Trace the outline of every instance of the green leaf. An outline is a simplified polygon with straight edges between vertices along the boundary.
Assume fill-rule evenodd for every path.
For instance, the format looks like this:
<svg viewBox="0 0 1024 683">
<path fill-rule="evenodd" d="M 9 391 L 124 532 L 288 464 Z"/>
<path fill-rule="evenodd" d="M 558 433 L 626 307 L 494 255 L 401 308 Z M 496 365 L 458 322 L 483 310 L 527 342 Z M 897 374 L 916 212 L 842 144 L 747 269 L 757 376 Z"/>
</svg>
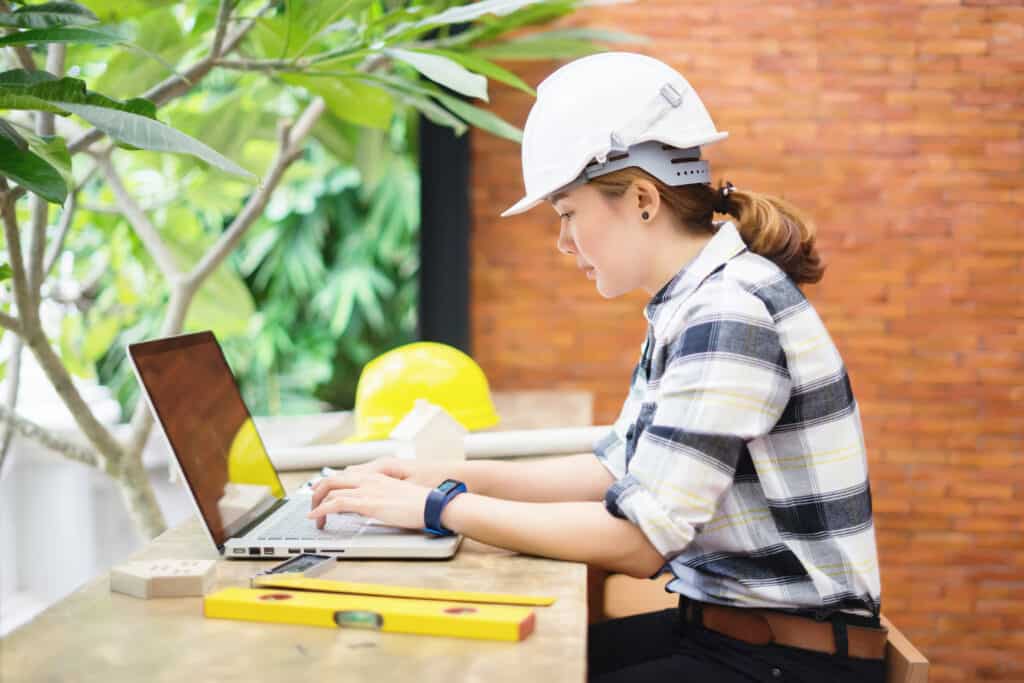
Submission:
<svg viewBox="0 0 1024 683">
<path fill-rule="evenodd" d="M 106 353 L 119 333 L 123 321 L 114 316 L 93 316 L 99 319 L 90 320 L 86 331 L 81 353 L 86 362 L 93 363 Z"/>
<path fill-rule="evenodd" d="M 0 85 L 16 85 L 25 86 L 57 80 L 56 76 L 44 70 L 13 69 L 4 72 L 0 72 Z"/>
<path fill-rule="evenodd" d="M 565 28 L 531 34 L 523 39 L 528 40 L 539 37 L 563 38 L 575 40 L 582 40 L 598 42 L 621 43 L 639 43 L 644 44 L 652 42 L 648 36 L 604 29 L 594 28 Z"/>
<path fill-rule="evenodd" d="M 471 72 L 457 62 L 444 56 L 399 49 L 385 49 L 384 53 L 396 59 L 404 62 L 412 66 L 419 72 L 431 80 L 457 92 L 488 101 L 487 86 L 487 81 L 485 77 Z"/>
<path fill-rule="evenodd" d="M 440 55 L 448 58 L 475 72 L 479 73 L 528 93 L 536 97 L 536 91 L 515 74 L 491 62 L 481 58 L 475 54 L 447 50 L 419 48 L 418 52 Z"/>
<path fill-rule="evenodd" d="M 193 155 L 228 173 L 255 179 L 254 175 L 199 141 L 155 120 L 134 113 L 92 105 L 67 102 L 55 103 L 81 117 L 114 139 L 144 149 Z"/>
<path fill-rule="evenodd" d="M 627 33 L 593 29 L 562 29 L 536 33 L 510 41 L 474 46 L 474 55 L 490 59 L 510 61 L 519 60 L 571 59 L 596 53 L 605 50 L 597 42 L 630 43 L 639 43 L 650 42 L 646 37 Z"/>
<path fill-rule="evenodd" d="M 2 263 L 4 264 L 0 264 L 0 281 L 4 281 L 10 279 L 13 275 L 12 271 L 10 267 L 7 263 Z"/>
<path fill-rule="evenodd" d="M 0 117 L 0 137 L 5 138 L 15 145 L 19 150 L 24 151 L 28 149 L 28 144 L 16 128 Z"/>
<path fill-rule="evenodd" d="M 390 125 L 395 103 L 388 92 L 378 87 L 353 79 L 338 78 L 337 76 L 318 76 L 283 73 L 278 75 L 284 82 L 304 88 L 311 93 L 323 97 L 327 108 L 336 116 L 349 122 L 380 129 L 387 129 Z"/>
<path fill-rule="evenodd" d="M 98 18 L 87 8 L 72 2 L 49 2 L 36 5 L 32 5 L 20 8 L 9 14 L 0 14 L 0 26 L 7 26 L 30 29 L 42 29 L 73 25 L 90 25 L 98 22 Z"/>
<path fill-rule="evenodd" d="M 505 61 L 527 61 L 557 59 L 574 59 L 603 51 L 600 48 L 587 41 L 560 39 L 547 39 L 527 40 L 523 39 L 515 42 L 505 42 L 476 47 L 474 51 L 477 55 L 489 59 Z"/>
<path fill-rule="evenodd" d="M 267 162 L 256 158 L 252 152 L 263 143 L 270 143 L 272 153 L 277 151 L 276 124 L 280 116 L 260 99 L 272 97 L 281 90 L 280 84 L 271 85 L 264 82 L 252 86 L 241 83 L 235 86 L 218 101 L 208 97 L 187 102 L 179 102 L 177 106 L 162 110 L 168 124 L 185 134 L 199 139 L 225 156 L 237 161 L 242 167 L 257 173 L 267 167 Z"/>
<path fill-rule="evenodd" d="M 488 111 L 469 104 L 457 98 L 437 92 L 434 96 L 444 104 L 447 108 L 472 125 L 499 136 L 518 143 L 522 143 L 522 130 L 508 123 L 496 115 Z"/>
<path fill-rule="evenodd" d="M 437 26 L 447 24 L 454 24 L 472 21 L 487 14 L 502 16 L 512 13 L 526 6 L 537 4 L 542 0 L 485 0 L 463 6 L 450 8 L 438 14 L 425 18 L 418 23 L 422 26 Z"/>
<path fill-rule="evenodd" d="M 82 43 L 98 45 L 108 45 L 126 42 L 127 38 L 121 35 L 105 30 L 89 28 L 65 27 L 31 30 L 13 33 L 0 38 L 0 46 L 9 45 L 60 43 Z"/>
<path fill-rule="evenodd" d="M 438 40 L 437 47 L 443 47 L 473 45 L 482 41 L 491 40 L 522 27 L 548 23 L 572 13 L 578 4 L 578 0 L 548 0 L 541 3 L 528 5 L 506 16 L 490 20 L 479 21 L 467 30 Z"/>
<path fill-rule="evenodd" d="M 42 158 L 30 151 L 21 151 L 7 138 L 0 137 L 0 174 L 5 176 L 51 203 L 63 204 L 67 195 L 67 187 L 60 173 Z"/>
<path fill-rule="evenodd" d="M 39 136 L 29 133 L 25 134 L 30 149 L 37 155 L 58 171 L 68 187 L 74 186 L 71 157 L 67 149 L 64 138 L 57 136 Z"/>
<path fill-rule="evenodd" d="M 95 90 L 116 97 L 125 97 L 145 90 L 168 75 L 169 69 L 167 64 L 176 65 L 195 40 L 187 40 L 183 34 L 178 20 L 170 8 L 148 12 L 140 17 L 134 42 L 145 47 L 150 56 L 129 50 L 118 50 L 106 62 L 106 68 L 103 73 L 93 84 Z"/>
<path fill-rule="evenodd" d="M 44 111 L 64 115 L 68 113 L 37 96 L 28 93 L 25 86 L 30 86 L 40 83 L 57 80 L 53 75 L 41 70 L 29 71 L 22 69 L 16 69 L 0 73 L 0 109 L 15 109 Z"/>
<path fill-rule="evenodd" d="M 142 98 L 135 98 L 122 102 L 88 90 L 83 80 L 67 77 L 58 79 L 45 72 L 29 72 L 19 69 L 0 73 L 0 108 L 36 109 L 36 106 L 19 106 L 31 102 L 41 102 L 44 110 L 67 115 L 68 111 L 60 105 L 61 101 L 112 109 L 155 119 L 156 109 L 154 103 Z"/>
<path fill-rule="evenodd" d="M 136 18 L 148 12 L 163 6 L 180 4 L 180 0 L 85 0 L 88 6 L 103 22 L 110 22 Z"/>
<path fill-rule="evenodd" d="M 354 146 L 346 134 L 345 123 L 328 111 L 318 120 L 311 131 L 312 135 L 334 156 L 337 161 L 347 161 L 352 157 Z"/>
<path fill-rule="evenodd" d="M 415 93 L 405 91 L 399 95 L 404 102 L 414 107 L 433 123 L 452 128 L 457 137 L 461 137 L 468 129 L 468 125 L 450 112 L 426 97 Z"/>
</svg>

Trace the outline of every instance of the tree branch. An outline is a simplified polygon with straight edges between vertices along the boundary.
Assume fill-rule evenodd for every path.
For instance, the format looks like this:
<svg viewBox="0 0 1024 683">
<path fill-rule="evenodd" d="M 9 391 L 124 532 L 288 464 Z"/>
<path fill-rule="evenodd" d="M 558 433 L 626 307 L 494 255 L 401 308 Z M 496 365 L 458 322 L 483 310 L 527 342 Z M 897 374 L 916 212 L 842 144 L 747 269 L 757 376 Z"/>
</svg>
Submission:
<svg viewBox="0 0 1024 683">
<path fill-rule="evenodd" d="M 33 305 L 38 308 L 43 277 L 46 240 L 46 231 L 49 224 L 50 203 L 34 193 L 30 198 L 31 226 L 31 240 L 29 248 L 28 273 L 28 286 Z M 66 48 L 65 44 L 50 44 L 48 48 L 46 66 L 47 71 L 59 78 L 63 76 Z M 54 114 L 40 111 L 35 113 L 36 119 L 36 133 L 41 136 L 54 136 Z"/>
<path fill-rule="evenodd" d="M 46 429 L 28 420 L 17 415 L 6 406 L 0 405 L 0 421 L 6 424 L 10 430 L 35 441 L 69 459 L 91 466 L 97 466 L 101 460 L 93 450 L 56 436 Z M 0 468 L 4 462 L 0 460 Z"/>
<path fill-rule="evenodd" d="M 20 373 L 22 354 L 24 346 L 20 337 L 16 337 L 13 344 L 7 370 L 7 376 L 9 380 L 6 404 L 12 410 L 16 409 L 20 385 Z M 3 438 L 0 444 L 0 476 L 2 476 L 4 462 L 9 452 L 15 432 L 15 425 L 11 420 L 5 424 Z"/>
<path fill-rule="evenodd" d="M 215 59 L 219 56 L 222 48 L 227 26 L 230 20 L 230 15 L 232 7 L 232 0 L 220 0 L 215 32 L 213 43 L 211 49 L 211 56 Z"/>
<path fill-rule="evenodd" d="M 0 213 L 7 245 L 9 264 L 11 268 L 14 293 L 19 316 L 24 326 L 28 326 L 36 320 L 38 311 L 33 308 L 25 268 L 16 213 L 14 207 L 15 199 L 4 177 L 0 176 Z"/>
<path fill-rule="evenodd" d="M 10 315 L 0 311 L 0 326 L 8 330 L 17 335 L 21 336 L 21 327 L 20 323 L 17 319 Z"/>
<path fill-rule="evenodd" d="M 52 245 L 49 256 L 45 260 L 42 272 L 42 280 L 45 280 L 52 270 L 63 249 L 64 242 L 68 233 L 78 206 L 78 190 L 76 189 L 69 194 L 63 209 L 58 227 L 58 233 Z"/>
<path fill-rule="evenodd" d="M 127 191 L 108 154 L 96 155 L 98 165 L 105 176 L 123 213 L 150 253 L 164 276 L 172 283 L 179 279 L 182 274 L 173 255 L 167 247 L 155 227 Z"/>
<path fill-rule="evenodd" d="M 196 63 L 181 75 L 173 75 L 150 89 L 140 96 L 153 102 L 158 108 L 169 101 L 185 93 L 193 87 L 214 68 L 217 57 L 211 54 Z M 257 20 L 278 3 L 278 0 L 269 0 L 253 18 L 226 40 L 219 56 L 231 53 L 255 25 Z M 67 146 L 72 155 L 85 149 L 103 136 L 102 131 L 94 128 L 84 134 Z"/>
<path fill-rule="evenodd" d="M 303 69 L 303 65 L 297 64 L 287 60 L 255 59 L 218 59 L 215 66 L 231 69 L 245 71 L 297 71 Z"/>
<path fill-rule="evenodd" d="M 263 184 L 249 199 L 244 207 L 218 241 L 204 256 L 188 276 L 188 281 L 199 284 L 217 268 L 230 251 L 235 247 L 246 231 L 255 220 L 261 214 L 284 173 L 302 151 L 300 144 L 326 108 L 323 98 L 314 99 L 291 128 L 282 128 L 279 138 L 279 151 Z"/>
</svg>

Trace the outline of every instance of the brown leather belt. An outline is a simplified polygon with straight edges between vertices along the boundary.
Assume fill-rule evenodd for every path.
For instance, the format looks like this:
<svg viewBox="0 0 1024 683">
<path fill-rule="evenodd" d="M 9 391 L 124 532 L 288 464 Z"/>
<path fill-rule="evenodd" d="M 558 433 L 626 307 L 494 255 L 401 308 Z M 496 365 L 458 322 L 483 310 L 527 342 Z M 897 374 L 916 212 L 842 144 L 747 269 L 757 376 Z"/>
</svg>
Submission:
<svg viewBox="0 0 1024 683">
<path fill-rule="evenodd" d="M 730 607 L 687 600 L 680 605 L 688 622 L 696 622 L 695 615 L 699 610 L 701 617 L 701 623 L 705 628 L 754 645 L 776 644 L 831 654 L 837 653 L 834 625 L 829 621 L 818 621 L 812 618 L 768 610 Z M 884 659 L 888 633 L 885 627 L 875 628 L 845 624 L 848 657 L 871 659 Z"/>
</svg>

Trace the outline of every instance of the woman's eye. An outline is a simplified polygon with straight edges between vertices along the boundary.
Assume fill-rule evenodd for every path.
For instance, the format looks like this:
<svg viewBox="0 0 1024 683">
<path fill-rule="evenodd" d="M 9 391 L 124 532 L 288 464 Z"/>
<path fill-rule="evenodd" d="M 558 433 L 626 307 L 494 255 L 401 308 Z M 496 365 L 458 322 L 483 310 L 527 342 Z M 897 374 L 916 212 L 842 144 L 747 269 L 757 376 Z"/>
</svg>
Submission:
<svg viewBox="0 0 1024 683">
<path fill-rule="evenodd" d="M 560 214 L 560 218 L 564 219 L 568 219 L 572 216 L 574 212 L 565 212 L 567 213 Z"/>
</svg>

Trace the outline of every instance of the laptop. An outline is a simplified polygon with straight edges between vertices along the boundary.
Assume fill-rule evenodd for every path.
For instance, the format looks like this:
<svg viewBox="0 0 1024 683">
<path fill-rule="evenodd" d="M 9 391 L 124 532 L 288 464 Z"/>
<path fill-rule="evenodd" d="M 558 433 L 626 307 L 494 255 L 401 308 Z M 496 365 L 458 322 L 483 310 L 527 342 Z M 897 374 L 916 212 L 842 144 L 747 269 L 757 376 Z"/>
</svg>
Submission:
<svg viewBox="0 0 1024 683">
<path fill-rule="evenodd" d="M 222 555 L 230 559 L 283 558 L 302 553 L 329 554 L 344 558 L 452 558 L 461 542 L 461 536 L 438 537 L 420 530 L 401 529 L 355 513 L 328 514 L 324 530 L 317 530 L 315 520 L 305 517 L 311 508 L 312 487 L 304 485 L 289 496 L 285 492 L 277 472 L 268 455 L 214 333 L 205 331 L 128 345 L 128 355 L 137 378 L 175 458 L 209 536 Z"/>
</svg>

